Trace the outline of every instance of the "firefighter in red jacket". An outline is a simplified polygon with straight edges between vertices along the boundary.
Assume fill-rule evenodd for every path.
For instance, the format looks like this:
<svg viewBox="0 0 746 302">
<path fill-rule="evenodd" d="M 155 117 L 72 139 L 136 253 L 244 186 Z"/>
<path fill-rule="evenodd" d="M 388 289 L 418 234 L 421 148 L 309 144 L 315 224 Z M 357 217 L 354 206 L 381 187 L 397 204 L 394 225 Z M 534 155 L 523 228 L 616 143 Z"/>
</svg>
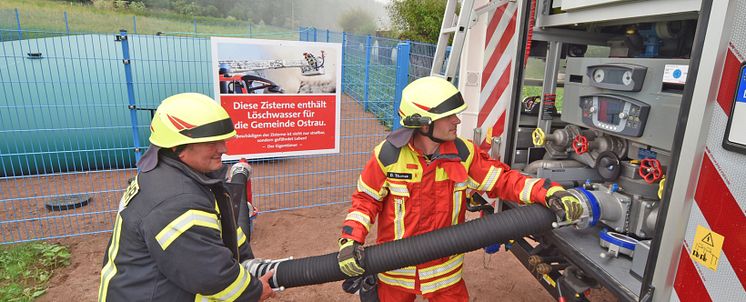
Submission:
<svg viewBox="0 0 746 302">
<path fill-rule="evenodd" d="M 490 196 L 525 203 L 538 202 L 547 205 L 565 220 L 576 220 L 583 212 L 578 200 L 558 186 L 545 179 L 527 177 L 483 153 L 470 141 L 457 137 L 456 130 L 460 120 L 456 115 L 467 108 L 458 89 L 446 80 L 436 77 L 425 77 L 412 82 L 403 90 L 399 113 L 403 127 L 392 132 L 385 141 L 376 146 L 357 183 L 357 189 L 352 198 L 352 206 L 343 224 L 338 257 L 340 270 L 351 277 L 361 275 L 365 272 L 359 261 L 363 255 L 362 245 L 374 222 L 378 219 L 377 244 L 413 236 L 464 222 L 467 189 L 485 192 Z M 463 253 L 417 265 L 377 274 L 377 297 L 382 301 L 414 301 L 417 294 L 431 301 L 468 301 L 468 292 L 462 277 Z"/>
</svg>

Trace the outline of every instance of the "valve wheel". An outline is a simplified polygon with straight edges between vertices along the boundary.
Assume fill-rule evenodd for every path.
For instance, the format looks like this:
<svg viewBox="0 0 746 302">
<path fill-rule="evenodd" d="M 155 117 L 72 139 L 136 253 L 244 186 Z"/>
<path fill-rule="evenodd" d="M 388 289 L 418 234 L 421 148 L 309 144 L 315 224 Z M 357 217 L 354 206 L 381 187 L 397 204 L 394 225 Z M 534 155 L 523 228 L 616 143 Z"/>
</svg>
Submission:
<svg viewBox="0 0 746 302">
<path fill-rule="evenodd" d="M 536 128 L 532 133 L 532 141 L 535 146 L 543 146 L 545 143 L 545 135 L 544 131 L 540 128 Z"/>
<path fill-rule="evenodd" d="M 662 169 L 660 163 L 657 159 L 648 158 L 642 159 L 640 163 L 639 174 L 648 184 L 651 184 L 658 180 L 662 178 L 663 174 Z"/>
<path fill-rule="evenodd" d="M 580 155 L 585 153 L 588 152 L 588 142 L 586 137 L 582 135 L 576 135 L 572 142 L 572 146 L 576 154 Z"/>
</svg>

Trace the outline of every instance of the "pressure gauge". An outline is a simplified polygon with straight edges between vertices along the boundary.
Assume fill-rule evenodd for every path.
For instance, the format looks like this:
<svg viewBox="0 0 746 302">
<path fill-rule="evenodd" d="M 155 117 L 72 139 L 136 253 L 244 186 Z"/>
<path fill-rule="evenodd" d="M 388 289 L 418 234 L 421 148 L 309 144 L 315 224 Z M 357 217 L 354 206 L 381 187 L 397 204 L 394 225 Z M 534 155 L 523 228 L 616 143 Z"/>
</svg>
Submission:
<svg viewBox="0 0 746 302">
<path fill-rule="evenodd" d="M 628 70 L 624 72 L 622 76 L 622 82 L 625 86 L 629 86 L 632 84 L 633 80 L 633 75 L 631 70 Z"/>
<path fill-rule="evenodd" d="M 637 92 L 641 90 L 645 77 L 647 71 L 647 67 L 628 63 L 607 63 L 609 64 L 593 65 L 587 67 L 586 75 L 592 79 L 589 84 L 592 86 L 604 89 L 620 91 L 630 91 Z"/>
<path fill-rule="evenodd" d="M 593 78 L 595 82 L 599 83 L 603 82 L 605 75 L 605 74 L 604 70 L 599 68 L 600 69 L 596 69 L 593 73 Z"/>
</svg>

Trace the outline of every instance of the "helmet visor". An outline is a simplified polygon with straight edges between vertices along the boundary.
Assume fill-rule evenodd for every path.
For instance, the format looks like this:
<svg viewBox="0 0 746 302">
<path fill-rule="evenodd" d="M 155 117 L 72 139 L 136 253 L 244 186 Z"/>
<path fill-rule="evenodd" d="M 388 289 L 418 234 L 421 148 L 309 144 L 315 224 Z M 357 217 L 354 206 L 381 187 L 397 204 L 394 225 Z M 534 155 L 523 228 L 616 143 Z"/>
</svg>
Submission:
<svg viewBox="0 0 746 302">
<path fill-rule="evenodd" d="M 215 137 L 231 133 L 234 129 L 232 120 L 229 118 L 225 118 L 227 119 L 220 120 L 189 129 L 185 129 L 178 132 L 185 136 L 192 138 L 196 138 Z"/>
<path fill-rule="evenodd" d="M 460 107 L 464 105 L 464 101 L 462 96 L 460 92 L 456 92 L 456 93 L 441 103 L 439 105 L 428 110 L 428 112 L 436 114 L 442 114 L 451 111 Z"/>
</svg>

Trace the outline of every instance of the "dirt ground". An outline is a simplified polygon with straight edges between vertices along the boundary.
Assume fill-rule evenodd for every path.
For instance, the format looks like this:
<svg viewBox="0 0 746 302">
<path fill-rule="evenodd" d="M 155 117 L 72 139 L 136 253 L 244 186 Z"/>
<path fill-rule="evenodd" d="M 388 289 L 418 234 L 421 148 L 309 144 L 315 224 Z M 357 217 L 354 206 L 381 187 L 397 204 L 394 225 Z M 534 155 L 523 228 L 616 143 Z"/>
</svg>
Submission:
<svg viewBox="0 0 746 302">
<path fill-rule="evenodd" d="M 336 241 L 348 204 L 340 204 L 312 208 L 261 214 L 257 217 L 252 240 L 252 246 L 257 257 L 264 258 L 306 257 L 336 252 Z M 471 297 L 471 301 L 554 301 L 533 276 L 511 253 L 502 251 L 491 255 L 485 254 L 482 249 L 466 254 L 464 275 Z M 37 301 L 75 301 L 80 302 L 96 300 L 104 249 L 107 245 L 110 233 L 66 238 L 57 241 L 70 247 L 72 254 L 72 262 L 70 266 L 55 273 L 51 280 L 49 290 Z M 276 295 L 271 301 L 355 301 L 355 297 L 341 291 L 341 281 L 323 284 L 289 289 Z M 593 291 L 591 297 L 591 301 L 617 301 L 606 291 Z"/>
</svg>

